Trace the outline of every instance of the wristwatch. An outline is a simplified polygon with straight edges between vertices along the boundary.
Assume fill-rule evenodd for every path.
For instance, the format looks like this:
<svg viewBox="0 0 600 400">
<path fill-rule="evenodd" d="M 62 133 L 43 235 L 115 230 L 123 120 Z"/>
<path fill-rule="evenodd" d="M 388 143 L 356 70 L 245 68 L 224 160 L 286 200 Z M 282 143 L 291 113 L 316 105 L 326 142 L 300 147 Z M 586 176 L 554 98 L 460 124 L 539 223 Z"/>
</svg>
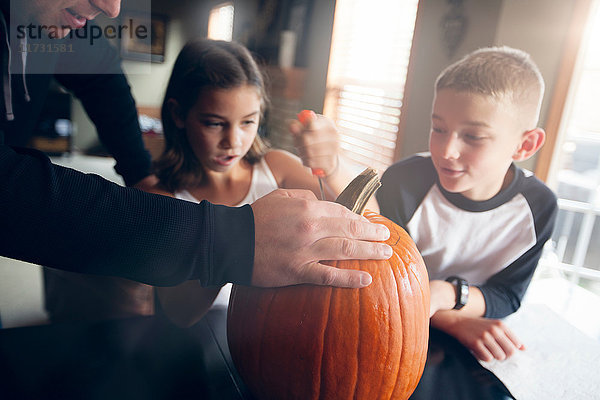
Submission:
<svg viewBox="0 0 600 400">
<path fill-rule="evenodd" d="M 459 310 L 465 306 L 468 300 L 469 292 L 469 286 L 468 282 L 464 279 L 460 277 L 456 276 L 450 276 L 445 280 L 455 286 L 456 298 L 456 303 L 452 309 Z"/>
</svg>

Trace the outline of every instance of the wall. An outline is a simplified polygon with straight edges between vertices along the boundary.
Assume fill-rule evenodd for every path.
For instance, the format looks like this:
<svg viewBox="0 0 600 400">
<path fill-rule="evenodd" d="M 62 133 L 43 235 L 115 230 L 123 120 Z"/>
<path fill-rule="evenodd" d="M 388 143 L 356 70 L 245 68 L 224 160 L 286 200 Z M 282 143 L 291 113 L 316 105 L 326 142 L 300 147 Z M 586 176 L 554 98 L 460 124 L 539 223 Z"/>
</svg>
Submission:
<svg viewBox="0 0 600 400">
<path fill-rule="evenodd" d="M 415 34 L 414 63 L 413 68 L 416 72 L 407 89 L 409 95 L 405 107 L 405 124 L 404 135 L 399 155 L 403 157 L 427 149 L 430 110 L 433 97 L 433 83 L 441 70 L 467 53 L 480 47 L 495 45 L 508 45 L 528 51 L 537 62 L 546 81 L 547 88 L 539 125 L 544 126 L 548 106 L 556 76 L 566 29 L 574 4 L 558 0 L 464 0 L 464 7 L 468 22 L 468 29 L 463 42 L 452 57 L 448 56 L 442 44 L 441 19 L 448 10 L 448 2 L 436 0 L 420 0 L 422 18 Z M 206 28 L 207 12 L 211 6 L 220 2 L 215 0 L 192 5 L 178 1 L 156 0 L 152 2 L 153 10 L 170 16 L 166 60 L 165 64 L 151 64 L 151 74 L 140 73 L 141 64 L 133 61 L 124 61 L 123 66 L 129 78 L 134 96 L 139 105 L 150 106 L 160 105 L 171 67 L 178 52 L 188 37 L 204 34 Z M 307 82 L 302 107 L 322 111 L 325 88 L 335 0 L 316 1 L 312 9 L 308 48 L 310 48 L 307 69 Z M 236 10 L 234 36 L 240 41 L 256 19 L 255 12 L 257 1 L 235 1 Z M 73 113 L 79 131 L 74 141 L 77 148 L 85 148 L 95 141 L 95 131 L 79 103 L 74 102 Z M 534 168 L 536 159 L 524 163 L 525 167 Z"/>
<path fill-rule="evenodd" d="M 165 64 L 151 64 L 149 74 L 146 63 L 124 60 L 123 68 L 127 75 L 136 103 L 141 106 L 160 106 L 172 66 L 179 51 L 190 37 L 205 36 L 208 19 L 208 13 L 211 7 L 224 1 L 214 0 L 198 2 L 187 2 L 180 0 L 152 0 L 152 12 L 167 15 L 169 19 Z M 310 52 L 307 58 L 307 82 L 301 108 L 309 108 L 322 111 L 331 38 L 335 0 L 326 1 L 314 1 L 310 14 L 310 25 L 307 39 Z M 235 11 L 234 39 L 243 42 L 247 39 L 248 34 L 257 22 L 258 0 L 234 1 Z M 77 149 L 85 149 L 97 142 L 96 131 L 78 100 L 74 100 L 72 110 L 73 118 L 77 130 L 74 139 L 74 144 Z M 127 8 L 135 10 L 143 0 L 127 0 Z M 99 25 L 106 24 L 109 20 L 98 18 Z M 277 21 L 280 25 L 283 21 Z"/>
<path fill-rule="evenodd" d="M 569 25 L 575 2 L 558 0 L 504 0 L 500 16 L 494 44 L 499 45 L 506 45 L 519 48 L 529 53 L 538 65 L 546 84 L 546 90 L 542 105 L 539 125 L 543 127 L 548 117 L 548 112 L 555 84 L 558 78 L 558 71 Z M 535 169 L 536 157 L 529 159 L 520 165 L 531 170 Z"/>
<path fill-rule="evenodd" d="M 311 17 L 310 29 L 308 37 L 308 47 L 310 51 L 308 59 L 306 84 L 304 95 L 302 101 L 302 108 L 322 112 L 324 103 L 326 83 L 332 32 L 335 7 L 335 1 L 315 1 Z"/>
<path fill-rule="evenodd" d="M 465 0 L 464 5 L 465 14 L 468 19 L 468 25 L 464 40 L 453 56 L 449 57 L 443 45 L 442 38 L 441 20 L 448 10 L 448 5 L 447 1 L 431 0 L 421 0 L 420 5 L 418 25 L 413 43 L 413 57 L 414 63 L 411 67 L 414 72 L 412 80 L 406 88 L 407 94 L 404 111 L 405 125 L 403 140 L 400 156 L 405 157 L 417 152 L 427 151 L 434 82 L 441 71 L 448 65 L 456 61 L 465 54 L 478 48 L 491 45 L 494 41 L 495 34 L 502 3 L 495 0 Z"/>
</svg>

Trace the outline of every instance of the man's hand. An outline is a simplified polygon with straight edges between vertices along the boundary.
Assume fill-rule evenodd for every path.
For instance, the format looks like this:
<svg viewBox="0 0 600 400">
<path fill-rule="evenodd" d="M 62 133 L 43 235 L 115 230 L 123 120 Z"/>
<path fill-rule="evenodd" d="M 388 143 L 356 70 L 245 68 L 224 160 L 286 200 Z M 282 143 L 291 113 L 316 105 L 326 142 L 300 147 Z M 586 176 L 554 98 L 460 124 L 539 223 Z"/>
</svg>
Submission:
<svg viewBox="0 0 600 400">
<path fill-rule="evenodd" d="M 318 201 L 312 192 L 304 190 L 287 190 L 279 189 L 251 204 L 255 221 L 255 257 L 252 284 L 256 286 L 269 287 L 291 285 L 305 283 L 355 288 L 368 286 L 373 278 L 365 271 L 343 270 L 321 264 L 319 260 L 365 259 L 386 259 L 392 256 L 392 247 L 382 243 L 372 243 L 366 241 L 383 241 L 389 238 L 390 232 L 385 226 L 368 222 L 365 218 L 350 211 L 341 205 L 330 202 Z"/>
<path fill-rule="evenodd" d="M 506 326 L 502 321 L 495 319 L 491 319 L 480 317 L 463 317 L 455 319 L 451 325 L 444 325 L 443 330 L 452 335 L 471 351 L 481 361 L 504 360 L 510 357 L 518 350 L 525 350 L 525 346 L 521 342 Z"/>
</svg>

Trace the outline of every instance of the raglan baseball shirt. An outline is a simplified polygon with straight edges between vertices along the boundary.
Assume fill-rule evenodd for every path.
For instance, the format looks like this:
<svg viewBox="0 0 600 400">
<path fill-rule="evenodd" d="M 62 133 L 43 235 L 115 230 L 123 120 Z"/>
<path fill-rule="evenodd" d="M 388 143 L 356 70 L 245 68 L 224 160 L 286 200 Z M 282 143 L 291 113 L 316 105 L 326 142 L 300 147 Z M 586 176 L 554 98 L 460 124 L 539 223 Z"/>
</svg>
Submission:
<svg viewBox="0 0 600 400">
<path fill-rule="evenodd" d="M 419 154 L 401 161 L 391 166 L 382 176 L 382 186 L 377 193 L 377 199 L 381 208 L 381 213 L 406 229 L 414 240 L 422 255 L 428 270 L 430 279 L 444 279 L 455 274 L 462 277 L 480 289 L 486 302 L 486 318 L 501 318 L 517 310 L 538 263 L 544 244 L 551 236 L 557 212 L 557 203 L 555 194 L 530 172 L 513 165 L 514 177 L 511 183 L 491 199 L 483 201 L 473 201 L 457 193 L 447 192 L 439 183 L 436 172 L 429 154 Z"/>
</svg>

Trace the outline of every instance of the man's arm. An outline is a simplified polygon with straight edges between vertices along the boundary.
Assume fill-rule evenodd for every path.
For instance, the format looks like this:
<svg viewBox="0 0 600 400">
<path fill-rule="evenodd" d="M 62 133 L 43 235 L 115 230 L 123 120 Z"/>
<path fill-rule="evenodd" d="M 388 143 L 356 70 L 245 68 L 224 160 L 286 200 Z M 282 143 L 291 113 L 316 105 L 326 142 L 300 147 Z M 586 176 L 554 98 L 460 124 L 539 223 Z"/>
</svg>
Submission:
<svg viewBox="0 0 600 400">
<path fill-rule="evenodd" d="M 389 237 L 389 231 L 381 225 L 371 223 L 338 204 L 318 201 L 306 191 L 276 191 L 251 205 L 238 208 L 213 205 L 207 202 L 196 204 L 113 184 L 100 177 L 53 165 L 44 154 L 34 150 L 16 149 L 0 145 L 0 219 L 4 235 L 0 243 L 0 255 L 60 269 L 85 273 L 118 276 L 160 286 L 174 285 L 189 279 L 199 279 L 203 285 L 216 285 L 226 282 L 264 286 L 276 286 L 301 283 L 329 284 L 335 286 L 363 287 L 370 283 L 370 275 L 360 271 L 347 271 L 321 265 L 318 260 L 339 259 L 383 259 L 391 257 L 391 247 L 381 243 L 368 243 L 364 240 L 383 241 Z"/>
<path fill-rule="evenodd" d="M 99 139 L 116 161 L 115 171 L 123 176 L 126 186 L 133 186 L 151 175 L 151 162 L 150 155 L 144 146 L 135 102 L 128 82 L 122 70 L 116 49 L 102 36 L 89 45 L 85 41 L 71 40 L 78 56 L 75 60 L 64 55 L 59 61 L 56 70 L 55 78 L 81 101 L 88 115 L 96 127 Z M 63 73 L 73 69 L 73 63 L 81 64 L 81 71 L 89 73 Z M 153 180 L 148 187 L 157 182 Z"/>
<path fill-rule="evenodd" d="M 0 209 L 4 238 L 0 243 L 1 255 L 60 269 L 85 273 L 119 276 L 155 285 L 172 285 L 194 277 L 207 281 L 224 279 L 249 283 L 252 272 L 253 248 L 253 216 L 250 208 L 225 210 L 207 203 L 198 205 L 147 193 L 113 184 L 95 175 L 88 175 L 66 168 L 53 165 L 45 155 L 36 151 L 23 149 L 15 150 L 5 146 L 0 146 Z M 226 225 L 231 224 L 230 238 L 236 242 L 236 252 L 215 253 L 224 247 L 219 229 L 215 229 L 215 219 Z M 208 272 L 218 264 L 220 276 L 211 276 Z"/>
</svg>

